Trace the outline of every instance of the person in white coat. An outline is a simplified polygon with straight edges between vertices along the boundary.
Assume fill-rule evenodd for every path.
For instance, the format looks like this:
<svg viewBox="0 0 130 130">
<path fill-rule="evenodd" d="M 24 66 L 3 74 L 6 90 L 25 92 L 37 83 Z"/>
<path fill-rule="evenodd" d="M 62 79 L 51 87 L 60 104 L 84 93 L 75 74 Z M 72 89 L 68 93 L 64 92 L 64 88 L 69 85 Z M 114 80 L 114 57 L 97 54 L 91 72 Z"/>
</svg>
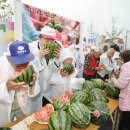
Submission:
<svg viewBox="0 0 130 130">
<path fill-rule="evenodd" d="M 100 56 L 100 60 L 99 64 L 100 64 L 104 67 L 101 69 L 103 70 L 97 71 L 97 78 L 99 78 L 105 81 L 106 79 L 110 79 L 112 75 L 112 73 L 116 73 L 114 74 L 118 73 L 119 69 L 119 66 L 116 65 L 116 62 L 111 58 L 114 56 L 115 52 L 116 51 L 112 48 L 111 47 L 108 51 Z"/>
<path fill-rule="evenodd" d="M 52 73 L 50 80 L 50 89 L 49 93 L 45 96 L 49 99 L 50 98 L 57 98 L 65 94 L 65 91 L 71 91 L 72 87 L 71 89 L 71 85 L 70 82 L 72 77 L 76 77 L 77 73 L 77 71 L 75 67 L 74 68 L 75 68 L 72 74 L 68 74 L 67 72 L 63 70 L 64 65 L 69 64 L 73 64 L 75 66 L 75 60 L 74 56 L 72 52 L 69 48 L 64 48 L 61 53 L 60 58 L 60 70 L 58 72 L 54 73 Z"/>
<path fill-rule="evenodd" d="M 40 103 L 42 101 L 42 97 L 46 95 L 46 92 L 47 94 L 49 90 L 48 88 L 49 82 L 51 75 L 53 72 L 57 72 L 59 70 L 60 64 L 59 60 L 60 50 L 60 46 L 59 48 L 56 52 L 55 54 L 55 58 L 51 59 L 47 64 L 47 62 L 45 58 L 45 54 L 46 56 L 49 52 L 49 49 L 46 49 L 44 48 L 45 44 L 53 44 L 55 40 L 56 36 L 56 34 L 55 30 L 48 26 L 46 26 L 42 28 L 39 36 L 39 40 L 35 41 L 31 43 L 29 43 L 29 45 L 31 52 L 35 55 L 35 59 L 34 62 L 38 68 L 39 69 L 39 73 L 41 92 L 41 96 L 39 98 Z"/>
<path fill-rule="evenodd" d="M 30 99 L 31 97 L 35 97 L 40 91 L 40 88 L 38 80 L 38 76 L 36 66 L 35 66 L 32 64 L 34 66 L 35 72 L 33 76 L 33 81 L 29 84 L 24 83 L 26 82 L 21 82 L 17 83 L 13 81 L 16 77 L 22 73 L 30 65 L 32 60 L 34 59 L 34 55 L 31 53 L 30 52 L 28 44 L 21 41 L 15 41 L 11 43 L 10 43 L 8 47 L 8 51 L 3 54 L 4 55 L 0 57 L 0 126 L 1 126 L 13 120 L 18 118 L 24 117 L 26 115 L 31 114 L 31 109 L 32 105 Z M 34 90 L 32 95 L 29 90 L 30 87 L 34 87 Z"/>
</svg>

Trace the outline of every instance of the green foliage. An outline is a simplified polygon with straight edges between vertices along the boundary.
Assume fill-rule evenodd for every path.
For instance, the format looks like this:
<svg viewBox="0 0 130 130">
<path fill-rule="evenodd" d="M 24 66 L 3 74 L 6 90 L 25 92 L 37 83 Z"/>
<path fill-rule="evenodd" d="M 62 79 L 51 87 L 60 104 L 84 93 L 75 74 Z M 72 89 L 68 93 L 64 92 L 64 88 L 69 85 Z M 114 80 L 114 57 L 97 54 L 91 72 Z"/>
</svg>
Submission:
<svg viewBox="0 0 130 130">
<path fill-rule="evenodd" d="M 10 21 L 12 21 L 14 13 L 13 7 L 12 4 L 12 0 L 8 1 L 10 0 L 0 0 L 0 19 Z"/>
</svg>

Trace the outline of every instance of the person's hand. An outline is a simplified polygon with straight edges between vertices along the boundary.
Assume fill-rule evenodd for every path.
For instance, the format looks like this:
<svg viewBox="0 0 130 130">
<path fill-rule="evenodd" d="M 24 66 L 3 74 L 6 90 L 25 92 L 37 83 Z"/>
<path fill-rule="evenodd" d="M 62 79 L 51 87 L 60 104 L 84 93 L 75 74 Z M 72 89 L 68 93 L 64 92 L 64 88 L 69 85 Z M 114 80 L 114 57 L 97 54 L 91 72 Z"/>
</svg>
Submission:
<svg viewBox="0 0 130 130">
<path fill-rule="evenodd" d="M 30 82 L 29 86 L 32 87 L 34 86 L 37 79 L 37 75 L 36 71 L 33 75 L 33 79 L 32 82 Z"/>
<path fill-rule="evenodd" d="M 117 79 L 113 77 L 112 79 L 111 77 L 111 83 L 114 83 L 114 80 Z"/>
<path fill-rule="evenodd" d="M 61 76 L 64 77 L 69 75 L 68 72 L 62 69 L 60 71 Z"/>
<path fill-rule="evenodd" d="M 99 67 L 103 70 L 105 68 L 103 64 L 99 64 L 98 67 Z"/>
<path fill-rule="evenodd" d="M 47 55 L 49 53 L 49 49 L 48 48 L 46 49 L 47 48 L 43 48 L 39 50 L 39 56 L 40 60 L 44 58 L 46 54 Z"/>
<path fill-rule="evenodd" d="M 101 71 L 103 69 L 100 67 L 96 67 L 95 70 L 97 71 Z"/>
<path fill-rule="evenodd" d="M 60 55 L 60 53 L 61 47 L 59 45 L 58 48 L 54 54 L 54 56 L 57 58 L 55 59 L 59 59 Z"/>
<path fill-rule="evenodd" d="M 107 83 L 112 81 L 110 80 L 112 79 L 105 79 L 105 83 L 106 81 Z"/>
<path fill-rule="evenodd" d="M 120 70 L 118 69 L 114 71 L 115 76 L 118 78 L 120 73 Z"/>
<path fill-rule="evenodd" d="M 16 77 L 15 75 L 15 77 L 11 77 L 11 78 L 7 80 L 6 84 L 7 88 L 8 91 L 12 90 L 16 90 L 22 88 L 24 87 L 22 86 L 27 84 L 25 82 L 21 82 L 17 83 L 13 81 Z"/>
</svg>

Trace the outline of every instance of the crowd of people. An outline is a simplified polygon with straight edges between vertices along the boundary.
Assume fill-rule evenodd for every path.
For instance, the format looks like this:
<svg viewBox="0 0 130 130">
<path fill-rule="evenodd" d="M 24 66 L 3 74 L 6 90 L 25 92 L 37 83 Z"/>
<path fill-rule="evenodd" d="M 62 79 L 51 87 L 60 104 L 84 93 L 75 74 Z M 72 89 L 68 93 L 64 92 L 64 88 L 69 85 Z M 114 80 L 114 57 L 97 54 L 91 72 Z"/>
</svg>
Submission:
<svg viewBox="0 0 130 130">
<path fill-rule="evenodd" d="M 122 112 L 122 116 L 121 121 L 119 126 L 119 130 L 126 130 L 130 129 L 129 121 L 130 117 L 130 100 L 129 102 L 130 96 L 130 50 L 127 50 L 120 53 L 120 51 L 116 44 L 111 46 L 105 54 L 102 49 L 93 47 L 90 52 L 84 56 L 83 74 L 80 78 L 77 76 L 78 72 L 78 64 L 80 60 L 80 46 L 76 44 L 74 49 L 70 48 L 64 48 L 61 42 L 55 40 L 56 36 L 55 30 L 50 27 L 46 26 L 41 29 L 41 31 L 38 40 L 28 44 L 22 41 L 16 41 L 9 43 L 7 48 L 7 52 L 4 52 L 0 59 L 0 118 L 1 116 L 0 122 L 0 126 L 19 118 L 23 117 L 32 113 L 40 109 L 45 103 L 45 99 L 50 99 L 57 98 L 65 94 L 66 90 L 72 92 L 72 89 L 74 82 L 76 87 L 78 84 L 80 89 L 85 80 L 90 80 L 95 78 L 99 78 L 105 81 L 105 80 L 110 79 L 116 87 L 120 89 L 119 104 L 119 108 Z M 17 83 L 13 80 L 30 66 L 31 64 L 34 68 L 35 72 L 33 75 L 33 79 L 31 83 L 27 84 L 25 82 L 21 82 Z M 54 54 L 54 58 L 47 60 L 45 56 L 49 53 L 49 49 L 44 47 L 47 44 L 53 44 L 58 43 L 58 48 Z M 67 64 L 72 64 L 74 67 L 74 71 L 70 74 L 62 68 Z M 34 93 L 29 93 L 29 87 L 33 87 Z M 122 64 L 118 66 L 117 61 L 119 58 Z M 118 57 L 114 57 L 115 54 L 119 56 Z"/>
</svg>

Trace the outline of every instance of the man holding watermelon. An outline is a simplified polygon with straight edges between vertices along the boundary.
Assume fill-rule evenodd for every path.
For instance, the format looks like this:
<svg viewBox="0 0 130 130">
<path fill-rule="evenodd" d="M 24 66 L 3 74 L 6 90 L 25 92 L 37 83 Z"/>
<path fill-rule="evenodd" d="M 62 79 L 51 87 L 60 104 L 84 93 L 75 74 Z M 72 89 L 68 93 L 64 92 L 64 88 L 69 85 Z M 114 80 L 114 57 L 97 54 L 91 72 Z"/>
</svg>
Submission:
<svg viewBox="0 0 130 130">
<path fill-rule="evenodd" d="M 39 98 L 40 101 L 37 100 L 38 103 L 42 102 L 42 98 L 47 92 L 48 94 L 49 89 L 48 88 L 50 77 L 52 73 L 53 72 L 57 72 L 59 69 L 60 64 L 59 60 L 60 50 L 59 42 L 57 47 L 53 46 L 55 43 L 56 34 L 55 30 L 48 26 L 44 26 L 41 30 L 39 37 L 39 40 L 35 41 L 31 43 L 29 43 L 30 48 L 31 52 L 35 55 L 35 59 L 34 62 L 36 65 L 38 67 L 40 76 L 39 75 L 40 81 L 41 92 Z M 34 102 L 36 102 L 35 100 Z"/>
<path fill-rule="evenodd" d="M 102 70 L 97 72 L 97 78 L 99 78 L 105 81 L 106 79 L 110 79 L 113 73 L 115 74 L 118 73 L 119 69 L 119 66 L 117 66 L 115 60 L 112 59 L 113 55 L 114 57 L 115 51 L 113 48 L 110 48 L 107 52 L 100 56 L 100 63 L 98 63 L 103 65 L 103 69 Z"/>
<path fill-rule="evenodd" d="M 37 68 L 30 62 L 34 59 L 34 55 L 31 53 L 30 52 L 28 44 L 21 41 L 14 41 L 8 45 L 8 52 L 6 53 L 1 57 L 0 58 L 0 92 L 0 118 L 1 116 L 0 122 L 0 126 L 1 126 L 13 120 L 15 119 L 13 118 L 20 118 L 25 116 L 29 114 L 31 114 L 31 109 L 32 105 L 31 102 L 30 97 L 35 97 L 40 91 L 39 83 L 38 80 L 36 72 L 37 72 Z M 31 65 L 34 69 L 32 74 L 31 71 L 26 72 L 28 71 Z M 33 87 L 33 92 L 31 93 L 29 93 L 29 91 L 30 87 L 32 89 Z M 22 74 L 22 78 L 21 76 Z M 18 78 L 19 76 L 19 80 Z"/>
</svg>

